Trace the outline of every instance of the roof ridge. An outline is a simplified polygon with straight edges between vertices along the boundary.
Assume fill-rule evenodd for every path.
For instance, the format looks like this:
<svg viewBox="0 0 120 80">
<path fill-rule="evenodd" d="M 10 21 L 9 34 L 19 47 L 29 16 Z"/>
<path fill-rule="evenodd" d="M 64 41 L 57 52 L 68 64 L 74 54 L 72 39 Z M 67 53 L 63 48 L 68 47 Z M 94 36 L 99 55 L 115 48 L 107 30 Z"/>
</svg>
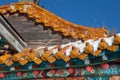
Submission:
<svg viewBox="0 0 120 80">
<path fill-rule="evenodd" d="M 70 36 L 75 39 L 79 39 L 79 38 L 84 40 L 89 39 L 94 39 L 102 37 L 105 37 L 105 33 L 106 34 L 109 32 L 106 29 L 102 28 L 93 28 L 85 26 L 83 26 L 71 23 L 72 22 L 66 21 L 67 20 L 61 18 L 50 12 L 42 8 L 31 2 L 21 2 L 17 3 L 13 3 L 9 5 L 5 5 L 0 7 L 0 12 L 1 14 L 5 14 L 9 11 L 11 13 L 13 13 L 19 11 L 19 13 L 24 13 L 28 15 L 28 17 L 33 18 L 35 19 L 37 23 L 45 23 L 43 24 L 47 27 L 52 27 L 54 30 L 55 31 L 63 32 L 61 33 L 65 36 Z"/>
</svg>

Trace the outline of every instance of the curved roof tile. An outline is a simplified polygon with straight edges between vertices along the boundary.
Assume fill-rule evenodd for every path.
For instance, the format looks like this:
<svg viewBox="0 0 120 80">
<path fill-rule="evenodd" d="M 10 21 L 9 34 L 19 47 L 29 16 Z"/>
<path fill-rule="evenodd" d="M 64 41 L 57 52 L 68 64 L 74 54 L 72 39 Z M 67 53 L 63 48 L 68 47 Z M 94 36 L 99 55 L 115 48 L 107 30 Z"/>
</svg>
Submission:
<svg viewBox="0 0 120 80">
<path fill-rule="evenodd" d="M 105 50 L 107 50 L 112 52 L 116 52 L 118 48 L 119 50 L 120 40 L 120 35 L 118 34 L 117 34 L 113 36 L 108 38 L 104 38 L 96 40 L 88 40 L 83 43 L 82 41 L 80 44 L 80 41 L 73 42 L 65 44 L 60 45 L 48 46 L 47 48 L 45 47 L 40 47 L 32 49 L 26 49 L 21 52 L 18 53 L 13 55 L 7 54 L 0 56 L 0 64 L 3 64 L 4 63 L 9 66 L 13 64 L 14 61 L 18 61 L 21 65 L 24 65 L 28 63 L 29 62 L 33 61 L 37 64 L 39 64 L 44 61 L 47 61 L 51 63 L 55 62 L 57 60 L 62 59 L 66 62 L 73 58 L 78 58 L 82 60 L 86 60 L 86 58 L 90 58 L 89 54 L 90 54 L 96 57 L 101 56 L 108 54 L 110 54 L 109 52 L 104 54 L 101 53 Z M 109 43 L 109 42 L 112 42 L 110 46 Z M 8 59 L 10 62 L 7 63 Z M 84 47 L 83 45 L 84 43 Z M 112 38 L 114 39 L 111 39 Z M 97 49 L 94 49 L 95 48 Z"/>
<path fill-rule="evenodd" d="M 29 2 L 23 2 L 19 3 L 15 3 L 7 5 L 1 6 L 0 8 L 0 12 L 1 14 L 5 14 L 9 12 L 12 13 L 18 12 L 21 13 L 27 14 L 29 18 L 34 18 L 37 23 L 45 23 L 43 24 L 47 27 L 52 27 L 54 30 L 55 31 L 63 32 L 61 33 L 65 36 L 71 36 L 72 38 L 79 39 L 87 40 L 88 39 L 96 39 L 101 37 L 105 37 L 105 34 L 108 34 L 107 30 L 103 28 L 93 28 L 80 25 L 74 24 L 63 19 L 48 11 L 38 6 L 33 3 Z"/>
</svg>

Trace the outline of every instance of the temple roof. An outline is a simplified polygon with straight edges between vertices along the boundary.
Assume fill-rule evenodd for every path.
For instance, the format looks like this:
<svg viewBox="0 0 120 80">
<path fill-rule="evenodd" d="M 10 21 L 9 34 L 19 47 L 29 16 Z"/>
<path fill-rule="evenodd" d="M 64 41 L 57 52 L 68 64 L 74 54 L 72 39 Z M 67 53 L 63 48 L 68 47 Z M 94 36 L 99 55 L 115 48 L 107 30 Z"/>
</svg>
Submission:
<svg viewBox="0 0 120 80">
<path fill-rule="evenodd" d="M 40 64 L 45 61 L 47 61 L 51 63 L 53 63 L 58 60 L 62 60 L 61 59 L 66 62 L 67 62 L 73 59 L 77 58 L 80 60 L 85 62 L 86 60 L 89 61 L 91 57 L 90 56 L 90 55 L 94 56 L 91 58 L 97 58 L 100 56 L 104 57 L 107 53 L 108 56 L 109 54 L 112 55 L 116 52 L 119 51 L 120 39 L 120 34 L 117 34 L 113 36 L 107 37 L 104 35 L 108 33 L 106 29 L 102 28 L 93 28 L 74 24 L 63 19 L 59 17 L 52 13 L 51 13 L 44 9 L 32 3 L 28 2 L 22 2 L 20 3 L 16 3 L 7 5 L 0 7 L 0 12 L 3 16 L 4 15 L 8 13 L 16 13 L 27 14 L 29 18 L 35 19 L 35 21 L 39 24 L 44 24 L 43 28 L 44 27 L 51 28 L 55 31 L 61 32 L 64 36 L 70 36 L 75 39 L 79 39 L 80 38 L 86 41 L 84 41 L 84 42 L 80 40 L 72 42 L 69 42 L 64 44 L 60 44 L 49 46 L 46 47 L 45 45 L 41 47 L 28 48 L 21 51 L 16 54 L 12 55 L 8 53 L 1 56 L 0 57 L 1 64 L 5 63 L 5 64 L 9 66 L 11 65 L 15 62 L 17 61 L 22 65 L 24 65 L 32 61 L 36 63 L 36 64 Z M 114 53 L 112 54 L 110 54 L 109 51 L 112 53 Z M 119 58 L 115 58 L 114 60 L 118 59 Z M 11 63 L 10 65 L 9 61 L 11 61 Z M 109 55 L 108 57 L 110 57 Z M 83 65 L 85 65 L 84 63 Z M 31 29 L 30 30 L 31 32 Z M 107 51 L 109 52 L 106 52 Z M 101 60 L 100 61 L 101 63 Z M 8 61 L 8 64 L 7 62 Z"/>
<path fill-rule="evenodd" d="M 90 39 L 97 39 L 103 37 L 105 37 L 105 34 L 108 34 L 107 30 L 103 28 L 95 28 L 79 25 L 75 24 L 67 21 L 63 19 L 48 11 L 44 9 L 33 3 L 29 2 L 21 2 L 17 3 L 13 3 L 8 5 L 1 6 L 0 9 L 0 13 L 2 14 L 13 13 L 17 12 L 25 14 L 27 14 L 29 18 L 36 19 L 34 20 L 38 23 L 43 23 L 46 27 L 50 27 L 54 29 L 54 31 L 56 31 L 60 32 L 65 36 L 70 36 L 75 39 L 81 39 L 85 40 Z"/>
<path fill-rule="evenodd" d="M 118 63 L 120 59 L 120 34 L 116 34 L 112 36 L 106 37 L 108 34 L 107 30 L 103 28 L 93 28 L 85 26 L 74 24 L 63 19 L 32 3 L 28 2 L 22 2 L 20 3 L 16 3 L 0 7 L 0 61 L 0 79 L 25 79 L 29 78 L 30 79 L 35 78 L 35 79 L 39 78 L 44 79 L 48 78 L 52 79 L 52 77 L 63 77 L 57 79 L 74 79 L 73 76 L 89 76 L 88 80 L 89 79 L 93 79 L 89 77 L 91 76 L 95 76 L 93 77 L 99 76 L 103 76 L 107 75 L 107 79 L 108 79 L 108 75 L 119 75 L 120 73 L 119 69 L 120 69 L 119 63 Z M 26 42 L 32 40 L 37 40 L 35 41 L 39 46 L 40 47 L 36 47 L 34 43 L 33 47 L 29 46 L 28 42 Z M 46 46 L 47 42 L 48 42 L 52 39 L 56 39 L 57 37 L 57 40 L 53 40 L 53 42 L 58 41 L 56 44 Z M 45 40 L 47 40 L 43 45 L 39 45 L 38 41 L 44 39 L 41 43 Z M 60 34 L 54 35 L 58 32 L 60 32 Z M 77 79 L 82 79 L 80 78 L 74 78 Z M 108 62 L 112 62 L 108 64 L 107 65 Z M 56 33 L 52 33 L 52 31 L 54 32 Z M 61 40 L 65 40 L 65 42 L 63 41 Z M 85 79 L 84 77 L 81 78 Z M 72 76 L 72 78 L 69 77 Z M 35 20 L 30 20 L 33 19 Z M 65 43 L 60 43 L 63 42 Z M 53 78 L 56 79 L 58 78 Z M 49 39 L 50 36 L 50 40 Z"/>
</svg>

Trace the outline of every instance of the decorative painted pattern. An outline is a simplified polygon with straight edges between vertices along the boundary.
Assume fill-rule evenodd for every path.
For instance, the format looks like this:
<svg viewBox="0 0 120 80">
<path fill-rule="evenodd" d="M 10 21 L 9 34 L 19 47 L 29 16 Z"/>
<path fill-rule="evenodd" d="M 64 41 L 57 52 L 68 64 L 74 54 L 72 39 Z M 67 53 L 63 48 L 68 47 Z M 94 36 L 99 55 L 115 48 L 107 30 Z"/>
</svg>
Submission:
<svg viewBox="0 0 120 80">
<path fill-rule="evenodd" d="M 14 72 L 16 71 L 5 72 L 1 72 L 0 74 L 0 78 L 6 80 L 9 78 L 10 79 L 34 79 L 32 78 L 37 79 L 52 78 L 63 78 L 63 76 L 66 80 L 70 77 L 80 77 L 84 79 L 85 79 L 85 77 L 81 77 L 83 76 L 87 76 L 86 77 L 86 80 L 99 80 L 100 78 L 106 80 L 107 80 L 113 75 L 119 75 L 120 73 L 120 67 L 119 63 L 115 64 L 116 63 L 112 64 L 107 64 L 110 66 L 107 68 L 106 69 L 99 65 L 95 66 L 92 66 L 92 70 L 91 71 L 87 71 L 87 67 L 70 68 L 54 69 L 43 70 L 39 70 L 33 69 L 35 70 L 20 71 Z"/>
</svg>

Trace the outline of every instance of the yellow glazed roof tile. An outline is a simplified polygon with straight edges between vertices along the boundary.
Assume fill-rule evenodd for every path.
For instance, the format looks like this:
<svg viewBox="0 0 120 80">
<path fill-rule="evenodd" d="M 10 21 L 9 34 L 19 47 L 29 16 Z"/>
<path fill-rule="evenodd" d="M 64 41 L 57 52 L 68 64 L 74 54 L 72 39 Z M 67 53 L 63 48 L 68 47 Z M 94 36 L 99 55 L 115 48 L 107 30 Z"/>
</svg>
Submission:
<svg viewBox="0 0 120 80">
<path fill-rule="evenodd" d="M 88 55 L 89 58 L 88 54 L 92 54 L 92 55 L 97 57 L 103 50 L 116 51 L 118 48 L 120 44 L 120 43 L 115 43 L 118 42 L 120 39 L 120 35 L 118 34 L 114 35 L 116 36 L 111 36 L 115 38 L 112 39 L 111 37 L 105 38 L 100 39 L 100 40 L 99 43 L 94 43 L 94 42 L 99 40 L 98 38 L 98 40 L 94 40 L 88 41 L 88 40 L 84 42 L 85 44 L 85 46 L 84 47 L 81 47 L 81 45 L 84 46 L 83 45 L 82 41 L 81 43 L 77 42 L 73 42 L 65 44 L 52 46 L 48 46 L 49 49 L 46 50 L 46 47 L 41 47 L 35 48 L 29 49 L 31 48 L 27 49 L 23 50 L 23 51 L 13 55 L 9 54 L 5 54 L 1 56 L 0 57 L 0 64 L 4 64 L 4 63 L 9 66 L 13 64 L 13 62 L 18 62 L 22 65 L 24 65 L 28 63 L 29 62 L 33 61 L 37 64 L 39 64 L 44 61 L 49 61 L 51 63 L 55 62 L 58 59 L 62 59 L 67 62 L 68 61 L 73 58 L 78 58 L 82 60 L 85 60 Z M 104 39 L 108 39 L 108 41 L 106 40 Z M 97 48 L 96 50 L 93 48 Z M 102 46 L 99 45 L 103 44 L 102 45 Z M 40 50 L 42 49 L 43 51 Z M 107 43 L 107 47 L 106 45 Z M 111 44 L 113 45 L 110 45 Z M 71 47 L 73 48 L 70 48 Z"/>
<path fill-rule="evenodd" d="M 0 9 L 0 13 L 2 14 L 13 13 L 17 12 L 27 14 L 29 18 L 34 18 L 37 23 L 45 23 L 43 24 L 47 27 L 51 27 L 55 30 L 53 31 L 63 32 L 61 33 L 65 36 L 71 36 L 72 38 L 79 39 L 87 40 L 88 39 L 96 39 L 102 37 L 106 36 L 104 35 L 109 33 L 107 31 L 107 30 L 103 28 L 93 28 L 80 25 L 75 24 L 67 21 L 63 19 L 48 11 L 38 6 L 33 3 L 29 2 L 23 2 L 19 3 L 15 3 L 7 5 L 1 6 Z"/>
</svg>

